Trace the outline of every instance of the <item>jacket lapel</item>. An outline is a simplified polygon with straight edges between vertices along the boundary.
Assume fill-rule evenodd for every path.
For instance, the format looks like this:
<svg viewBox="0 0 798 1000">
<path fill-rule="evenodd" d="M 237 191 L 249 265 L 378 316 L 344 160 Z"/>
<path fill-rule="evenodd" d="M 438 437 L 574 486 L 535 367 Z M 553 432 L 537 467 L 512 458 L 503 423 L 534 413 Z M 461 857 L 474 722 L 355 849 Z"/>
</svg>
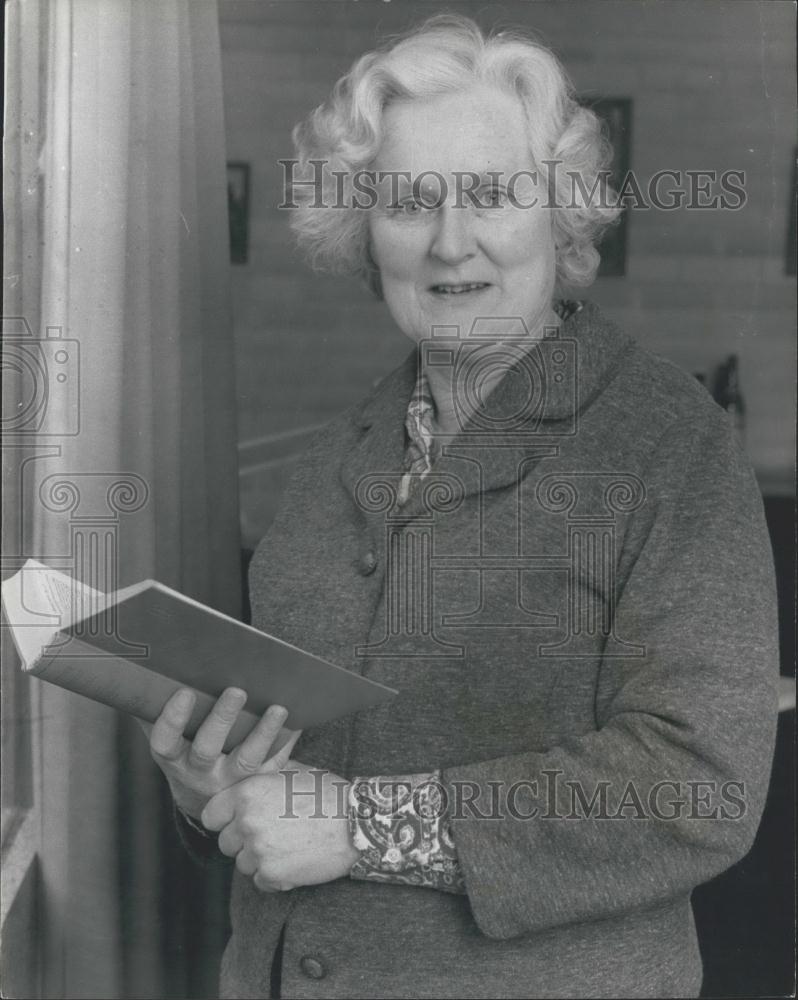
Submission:
<svg viewBox="0 0 798 1000">
<path fill-rule="evenodd" d="M 387 517 L 393 508 L 403 467 L 406 439 L 404 421 L 417 373 L 417 353 L 414 349 L 400 366 L 383 379 L 352 418 L 354 443 L 344 456 L 340 468 L 341 480 L 369 529 L 373 549 L 380 553 L 383 548 Z"/>
<path fill-rule="evenodd" d="M 633 342 L 603 318 L 597 307 L 589 303 L 563 323 L 556 338 L 530 342 L 480 408 L 453 437 L 441 441 L 441 453 L 421 488 L 415 487 L 401 513 L 389 501 L 389 495 L 397 490 L 402 471 L 406 441 L 404 423 L 417 372 L 417 351 L 412 351 L 401 366 L 384 379 L 353 419 L 359 436 L 340 466 L 342 481 L 369 523 L 382 534 L 387 518 L 404 522 L 429 513 L 430 489 L 436 484 L 466 495 L 503 488 L 519 481 L 541 458 L 558 454 L 561 446 L 576 435 L 586 412 L 610 380 Z"/>
</svg>

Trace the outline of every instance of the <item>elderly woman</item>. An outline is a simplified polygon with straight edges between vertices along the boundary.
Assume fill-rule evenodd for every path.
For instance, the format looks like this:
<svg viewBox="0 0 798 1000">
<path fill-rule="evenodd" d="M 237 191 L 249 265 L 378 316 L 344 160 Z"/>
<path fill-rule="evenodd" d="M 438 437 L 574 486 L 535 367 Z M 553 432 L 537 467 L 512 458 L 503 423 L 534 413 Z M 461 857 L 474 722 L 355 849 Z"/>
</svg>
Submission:
<svg viewBox="0 0 798 1000">
<path fill-rule="evenodd" d="M 770 550 L 756 484 L 725 415 L 689 375 L 642 350 L 589 303 L 562 300 L 557 288 L 591 282 L 597 266 L 596 238 L 615 215 L 601 182 L 607 152 L 596 117 L 577 104 L 553 54 L 517 34 L 484 35 L 470 20 L 444 17 L 361 59 L 296 135 L 304 180 L 323 162 L 322 186 L 294 184 L 295 228 L 315 263 L 362 275 L 414 346 L 406 362 L 324 431 L 296 470 L 281 511 L 250 568 L 254 624 L 399 691 L 388 705 L 303 733 L 289 761 L 290 741 L 271 759 L 268 748 L 284 716 L 275 709 L 240 750 L 224 758 L 220 746 L 244 695 L 228 690 L 192 745 L 180 738 L 187 708 L 171 702 L 152 732 L 152 750 L 168 775 L 195 850 L 235 858 L 231 938 L 222 966 L 225 997 L 368 997 L 695 996 L 700 989 L 701 965 L 690 904 L 691 890 L 744 856 L 753 841 L 766 792 L 775 726 L 776 631 Z"/>
</svg>

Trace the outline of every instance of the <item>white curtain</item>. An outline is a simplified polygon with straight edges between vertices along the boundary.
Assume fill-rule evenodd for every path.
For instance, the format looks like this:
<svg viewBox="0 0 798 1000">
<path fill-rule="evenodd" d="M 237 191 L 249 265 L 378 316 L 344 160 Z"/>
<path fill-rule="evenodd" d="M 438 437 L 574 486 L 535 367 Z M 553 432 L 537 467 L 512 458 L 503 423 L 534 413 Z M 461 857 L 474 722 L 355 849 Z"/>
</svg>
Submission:
<svg viewBox="0 0 798 1000">
<path fill-rule="evenodd" d="M 229 613 L 239 614 L 240 589 L 233 344 L 229 310 L 227 209 L 218 14 L 215 2 L 186 0 L 15 0 L 7 12 L 9 84 L 6 138 L 7 237 L 5 242 L 4 339 L 28 368 L 15 366 L 5 387 L 15 399 L 4 403 L 5 484 L 4 572 L 28 556 L 67 570 L 106 590 L 152 576 Z M 33 685 L 31 696 L 42 715 L 40 872 L 43 904 L 44 989 L 47 996 L 84 997 L 213 995 L 206 979 L 223 932 L 220 884 L 192 872 L 175 850 L 163 787 L 137 728 L 111 711 L 47 686 Z"/>
</svg>

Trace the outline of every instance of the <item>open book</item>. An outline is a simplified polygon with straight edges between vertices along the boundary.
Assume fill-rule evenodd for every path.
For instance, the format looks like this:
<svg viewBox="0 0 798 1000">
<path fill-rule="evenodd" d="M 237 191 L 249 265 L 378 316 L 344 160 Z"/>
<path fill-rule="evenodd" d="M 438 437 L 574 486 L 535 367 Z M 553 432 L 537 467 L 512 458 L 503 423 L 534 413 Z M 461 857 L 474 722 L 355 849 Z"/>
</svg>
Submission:
<svg viewBox="0 0 798 1000">
<path fill-rule="evenodd" d="M 226 751 L 240 743 L 270 704 L 281 704 L 290 711 L 284 727 L 302 730 L 391 699 L 398 692 L 330 663 L 197 602 L 153 580 L 145 580 L 108 595 L 77 582 L 68 575 L 29 559 L 20 571 L 1 585 L 5 618 L 26 671 L 52 683 L 153 723 L 171 694 L 184 685 L 197 691 L 197 701 L 186 734 L 190 739 L 223 689 L 235 685 L 248 693 L 248 701 L 227 739 Z"/>
</svg>

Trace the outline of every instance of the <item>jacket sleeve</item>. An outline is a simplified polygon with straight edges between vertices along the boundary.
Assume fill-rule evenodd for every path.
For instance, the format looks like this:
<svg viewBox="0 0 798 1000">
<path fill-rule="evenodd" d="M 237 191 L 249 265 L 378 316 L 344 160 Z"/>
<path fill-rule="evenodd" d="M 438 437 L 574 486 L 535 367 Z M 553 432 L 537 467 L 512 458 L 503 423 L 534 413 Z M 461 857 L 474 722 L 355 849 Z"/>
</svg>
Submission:
<svg viewBox="0 0 798 1000">
<path fill-rule="evenodd" d="M 475 920 L 488 937 L 507 938 L 572 922 L 593 920 L 652 905 L 686 892 L 730 866 L 750 850 L 765 800 L 775 739 L 778 661 L 775 585 L 770 544 L 757 484 L 723 414 L 704 428 L 685 422 L 669 429 L 652 458 L 646 479 L 647 501 L 630 527 L 618 562 L 627 561 L 616 606 L 617 634 L 646 648 L 640 659 L 604 659 L 596 692 L 596 729 L 546 750 L 446 769 L 443 776 L 451 799 L 457 802 L 457 782 L 480 788 L 479 801 L 494 801 L 488 821 L 471 809 L 455 810 L 452 819 L 453 836 Z"/>
</svg>

